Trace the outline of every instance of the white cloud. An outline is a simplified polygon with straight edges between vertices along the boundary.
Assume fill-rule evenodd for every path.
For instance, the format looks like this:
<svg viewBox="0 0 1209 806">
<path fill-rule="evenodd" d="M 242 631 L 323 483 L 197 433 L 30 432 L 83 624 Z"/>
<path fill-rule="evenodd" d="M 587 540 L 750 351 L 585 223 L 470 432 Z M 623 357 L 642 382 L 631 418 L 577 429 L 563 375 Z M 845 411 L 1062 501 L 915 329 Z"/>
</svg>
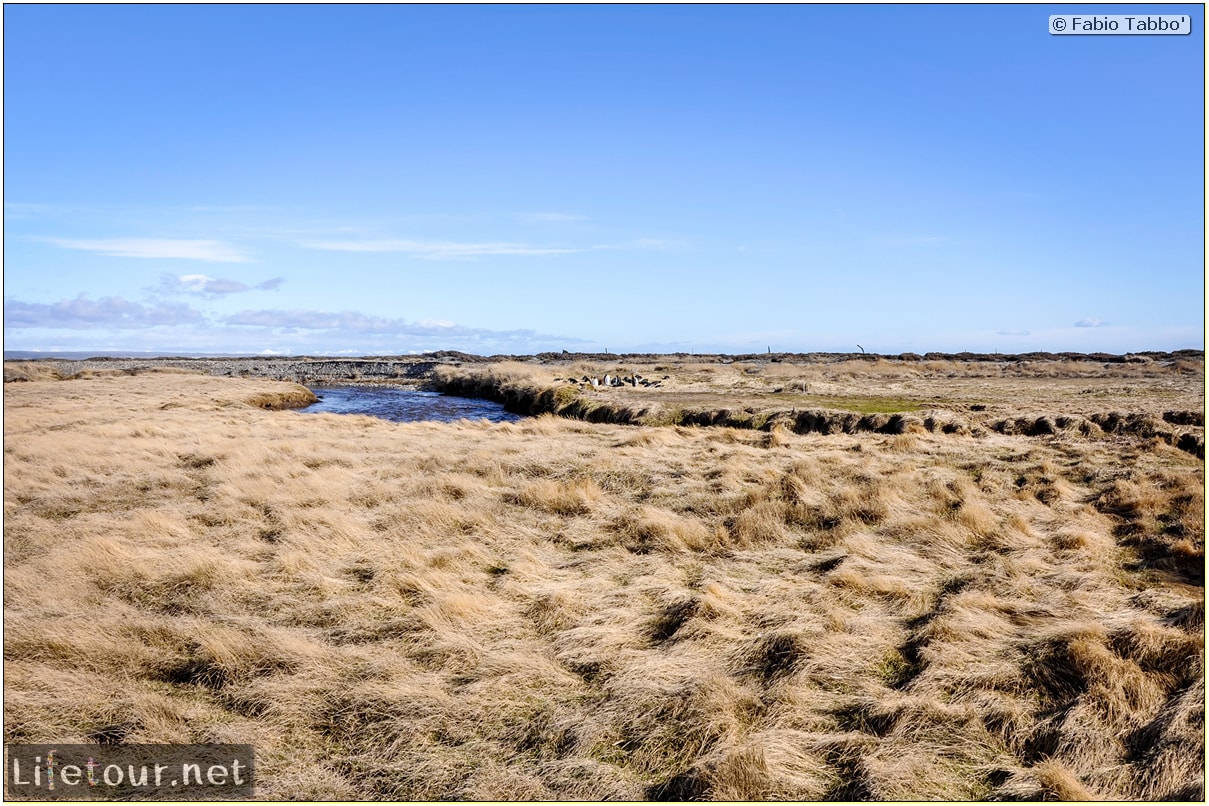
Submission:
<svg viewBox="0 0 1209 806">
<path fill-rule="evenodd" d="M 313 241 L 301 244 L 307 248 L 334 251 L 376 253 L 403 253 L 417 258 L 434 260 L 506 255 L 513 256 L 533 256 L 567 254 L 582 251 L 578 249 L 543 247 L 507 242 L 466 243 L 462 242 L 386 239 L 364 240 Z"/>
<path fill-rule="evenodd" d="M 120 238 L 116 239 L 46 239 L 51 243 L 62 248 L 86 251 L 109 256 L 160 259 L 180 259 L 224 263 L 238 263 L 251 262 L 251 258 L 234 246 L 220 241 L 196 239 L 165 239 Z"/>
<path fill-rule="evenodd" d="M 180 286 L 183 286 L 184 290 L 201 293 L 207 291 L 207 286 L 211 283 L 216 282 L 215 278 L 202 274 L 187 274 L 177 278 Z"/>
<path fill-rule="evenodd" d="M 255 354 L 397 354 L 452 349 L 481 354 L 526 354 L 581 346 L 586 342 L 574 337 L 545 334 L 531 329 L 497 330 L 467 327 L 443 320 L 410 321 L 352 311 L 330 312 L 307 310 L 248 310 L 224 316 L 205 313 L 182 304 L 132 302 L 116 296 L 93 300 L 82 296 L 49 304 L 5 300 L 6 349 L 15 350 L 44 350 L 50 337 L 61 350 L 94 350 L 102 338 L 112 349 Z"/>
<path fill-rule="evenodd" d="M 1074 327 L 1087 328 L 1107 327 L 1110 323 L 1101 320 L 1093 317 L 1089 317 L 1080 320 L 1074 323 Z"/>
<path fill-rule="evenodd" d="M 456 349 L 485 355 L 502 351 L 522 354 L 585 344 L 582 339 L 546 334 L 527 329 L 500 331 L 468 327 L 441 320 L 408 321 L 403 319 L 374 316 L 354 311 L 328 312 L 308 310 L 262 310 L 244 310 L 224 317 L 217 323 L 227 325 L 229 333 L 244 331 L 241 341 L 275 340 L 290 339 L 293 346 L 307 349 L 307 345 L 321 345 L 324 353 L 343 347 L 342 342 L 356 341 L 359 345 L 353 349 L 362 352 L 384 349 L 394 354 L 414 350 Z"/>
<path fill-rule="evenodd" d="M 314 330 L 327 330 L 389 332 L 403 321 L 371 316 L 357 312 L 349 311 L 334 313 L 300 310 L 247 310 L 225 317 L 223 321 L 227 324 L 260 327 Z"/>
<path fill-rule="evenodd" d="M 29 303 L 15 300 L 5 301 L 5 328 L 106 329 L 144 328 L 199 323 L 203 318 L 201 313 L 185 305 L 160 303 L 153 305 L 145 305 L 118 297 L 105 297 L 98 300 L 91 300 L 81 296 L 51 304 Z"/>
<path fill-rule="evenodd" d="M 213 296 L 225 295 L 252 290 L 275 290 L 284 282 L 284 278 L 278 277 L 263 281 L 251 287 L 244 282 L 227 278 L 217 278 L 204 274 L 187 274 L 176 277 L 169 275 L 162 276 L 159 286 L 149 289 L 152 293 L 166 294 L 189 293 L 198 295 Z"/>
</svg>

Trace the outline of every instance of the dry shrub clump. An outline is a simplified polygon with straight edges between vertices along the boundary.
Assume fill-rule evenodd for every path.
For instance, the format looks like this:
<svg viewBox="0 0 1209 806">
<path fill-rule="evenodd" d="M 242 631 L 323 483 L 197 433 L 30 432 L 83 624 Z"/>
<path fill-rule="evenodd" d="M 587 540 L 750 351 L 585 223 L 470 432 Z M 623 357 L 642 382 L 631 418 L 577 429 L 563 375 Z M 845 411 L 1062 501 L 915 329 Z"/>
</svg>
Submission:
<svg viewBox="0 0 1209 806">
<path fill-rule="evenodd" d="M 1203 799 L 1204 771 L 1203 465 L 1185 453 L 1057 434 L 1036 442 L 1002 434 L 931 431 L 832 433 L 602 425 L 545 417 L 514 424 L 392 422 L 264 409 L 305 399 L 298 387 L 258 380 L 146 374 L 10 384 L 5 393 L 5 741 L 16 742 L 246 742 L 257 746 L 259 798 L 323 800 L 782 799 L 798 800 Z M 869 362 L 879 378 L 909 370 Z M 500 370 L 533 384 L 524 364 Z M 918 361 L 920 374 L 959 371 Z"/>
</svg>

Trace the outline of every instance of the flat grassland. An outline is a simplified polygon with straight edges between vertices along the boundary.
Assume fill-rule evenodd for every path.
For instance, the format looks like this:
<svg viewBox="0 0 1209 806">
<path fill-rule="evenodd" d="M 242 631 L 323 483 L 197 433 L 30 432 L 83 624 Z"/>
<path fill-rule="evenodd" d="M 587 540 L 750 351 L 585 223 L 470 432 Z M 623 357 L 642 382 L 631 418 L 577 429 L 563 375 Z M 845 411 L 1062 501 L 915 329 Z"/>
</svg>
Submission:
<svg viewBox="0 0 1209 806">
<path fill-rule="evenodd" d="M 1204 541 L 1203 360 L 1163 365 L 905 368 L 864 361 L 826 367 L 707 365 L 619 367 L 509 365 L 450 369 L 441 381 L 560 411 L 512 423 L 395 424 L 366 417 L 273 411 L 308 399 L 295 384 L 174 372 L 116 373 L 53 381 L 35 365 L 16 366 L 4 388 L 5 742 L 247 742 L 256 746 L 259 799 L 1204 799 Z M 658 388 L 584 389 L 582 376 L 609 369 L 664 380 Z M 847 419 L 801 419 L 799 411 L 851 411 Z M 688 427 L 707 420 L 744 427 Z"/>
</svg>

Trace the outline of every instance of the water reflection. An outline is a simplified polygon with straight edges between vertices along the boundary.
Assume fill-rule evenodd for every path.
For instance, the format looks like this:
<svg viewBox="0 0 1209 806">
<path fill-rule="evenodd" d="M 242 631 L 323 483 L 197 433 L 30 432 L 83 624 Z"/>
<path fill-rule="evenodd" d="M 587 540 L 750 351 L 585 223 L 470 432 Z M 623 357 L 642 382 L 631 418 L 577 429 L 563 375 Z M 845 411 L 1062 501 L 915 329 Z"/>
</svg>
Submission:
<svg viewBox="0 0 1209 806">
<path fill-rule="evenodd" d="M 396 422 L 404 422 L 430 420 L 449 422 L 461 419 L 486 419 L 493 422 L 510 422 L 520 420 L 520 416 L 505 411 L 502 405 L 491 401 L 442 395 L 438 393 L 391 386 L 327 386 L 311 388 L 321 401 L 301 410 L 308 413 L 364 414 Z"/>
</svg>

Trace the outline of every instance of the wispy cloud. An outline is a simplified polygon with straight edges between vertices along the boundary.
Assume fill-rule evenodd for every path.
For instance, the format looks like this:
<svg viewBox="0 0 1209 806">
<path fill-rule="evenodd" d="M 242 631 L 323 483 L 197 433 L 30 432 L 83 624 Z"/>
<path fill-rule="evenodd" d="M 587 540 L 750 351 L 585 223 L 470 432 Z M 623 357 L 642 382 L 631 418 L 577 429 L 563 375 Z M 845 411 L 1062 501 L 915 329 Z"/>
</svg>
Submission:
<svg viewBox="0 0 1209 806">
<path fill-rule="evenodd" d="M 651 238 L 647 237 L 613 244 L 599 244 L 591 246 L 591 250 L 643 250 L 666 251 L 681 249 L 688 245 L 684 241 L 672 239 Z"/>
<path fill-rule="evenodd" d="M 157 350 L 187 349 L 216 352 L 251 352 L 389 354 L 454 349 L 486 355 L 504 353 L 522 354 L 581 346 L 589 343 L 579 338 L 546 334 L 531 329 L 495 330 L 463 326 L 446 320 L 428 319 L 412 321 L 351 311 L 330 312 L 306 310 L 247 310 L 226 316 L 207 314 L 183 304 L 142 304 L 114 296 L 93 300 L 82 296 L 49 304 L 10 300 L 5 302 L 6 347 L 13 349 L 48 349 L 41 330 L 66 332 L 55 336 L 56 349 L 94 349 L 101 338 L 114 349 Z"/>
<path fill-rule="evenodd" d="M 533 256 L 567 254 L 583 250 L 578 249 L 547 247 L 507 242 L 467 242 L 379 239 L 367 240 L 336 240 L 303 242 L 303 246 L 310 249 L 361 253 L 403 253 L 417 258 L 434 260 L 475 258 L 487 256 Z"/>
<path fill-rule="evenodd" d="M 328 312 L 304 310 L 262 310 L 244 310 L 224 317 L 218 322 L 223 325 L 256 329 L 272 337 L 289 337 L 294 334 L 303 340 L 322 340 L 325 344 L 352 339 L 368 344 L 374 342 L 398 345 L 400 349 L 462 349 L 473 352 L 491 349 L 504 349 L 516 352 L 550 349 L 555 345 L 568 346 L 587 344 L 585 340 L 572 337 L 544 334 L 527 329 L 501 331 L 468 327 L 444 320 L 423 319 L 418 321 L 409 321 L 400 318 L 378 317 L 355 311 Z"/>
<path fill-rule="evenodd" d="M 135 238 L 95 239 L 52 239 L 46 241 L 62 248 L 91 252 L 108 256 L 156 259 L 180 259 L 224 263 L 240 263 L 251 262 L 251 258 L 235 246 L 221 241 L 197 239 L 157 239 Z"/>
<path fill-rule="evenodd" d="M 1074 323 L 1074 327 L 1087 328 L 1108 327 L 1110 323 L 1093 317 L 1089 317 L 1080 320 Z"/>
<path fill-rule="evenodd" d="M 118 329 L 140 328 L 197 323 L 203 320 L 202 314 L 186 305 L 162 303 L 147 305 L 126 300 L 120 297 L 105 297 L 98 300 L 91 300 L 79 295 L 76 299 L 64 300 L 51 304 L 5 301 L 5 328 Z"/>
<path fill-rule="evenodd" d="M 159 286 L 148 290 L 152 292 L 165 294 L 188 293 L 207 296 L 220 296 L 252 290 L 276 290 L 285 280 L 280 277 L 270 279 L 252 286 L 240 281 L 226 278 L 217 278 L 202 274 L 187 274 L 178 276 L 167 275 L 162 278 Z"/>
<path fill-rule="evenodd" d="M 289 328 L 313 330 L 334 330 L 376 332 L 389 332 L 407 324 L 403 320 L 372 316 L 357 312 L 349 311 L 332 313 L 302 310 L 247 310 L 227 316 L 222 320 L 224 324 L 273 328 Z"/>
<path fill-rule="evenodd" d="M 1008 336 L 1028 336 L 1032 334 L 1029 330 L 998 330 L 995 335 Z"/>
<path fill-rule="evenodd" d="M 15 202 L 4 202 L 4 215 L 6 220 L 30 220 L 48 217 L 63 211 L 63 206 L 43 203 Z"/>
<path fill-rule="evenodd" d="M 512 242 L 463 242 L 393 239 L 335 240 L 306 241 L 300 244 L 304 248 L 360 253 L 399 253 L 422 259 L 436 260 L 451 259 L 471 259 L 493 256 L 539 256 L 571 254 L 605 250 L 674 250 L 684 247 L 684 242 L 668 239 L 641 238 L 613 244 L 597 244 L 580 247 L 551 247 Z"/>
<path fill-rule="evenodd" d="M 177 280 L 180 287 L 189 292 L 219 295 L 246 291 L 249 287 L 241 282 L 224 278 L 215 278 L 202 274 L 181 275 Z"/>
</svg>

